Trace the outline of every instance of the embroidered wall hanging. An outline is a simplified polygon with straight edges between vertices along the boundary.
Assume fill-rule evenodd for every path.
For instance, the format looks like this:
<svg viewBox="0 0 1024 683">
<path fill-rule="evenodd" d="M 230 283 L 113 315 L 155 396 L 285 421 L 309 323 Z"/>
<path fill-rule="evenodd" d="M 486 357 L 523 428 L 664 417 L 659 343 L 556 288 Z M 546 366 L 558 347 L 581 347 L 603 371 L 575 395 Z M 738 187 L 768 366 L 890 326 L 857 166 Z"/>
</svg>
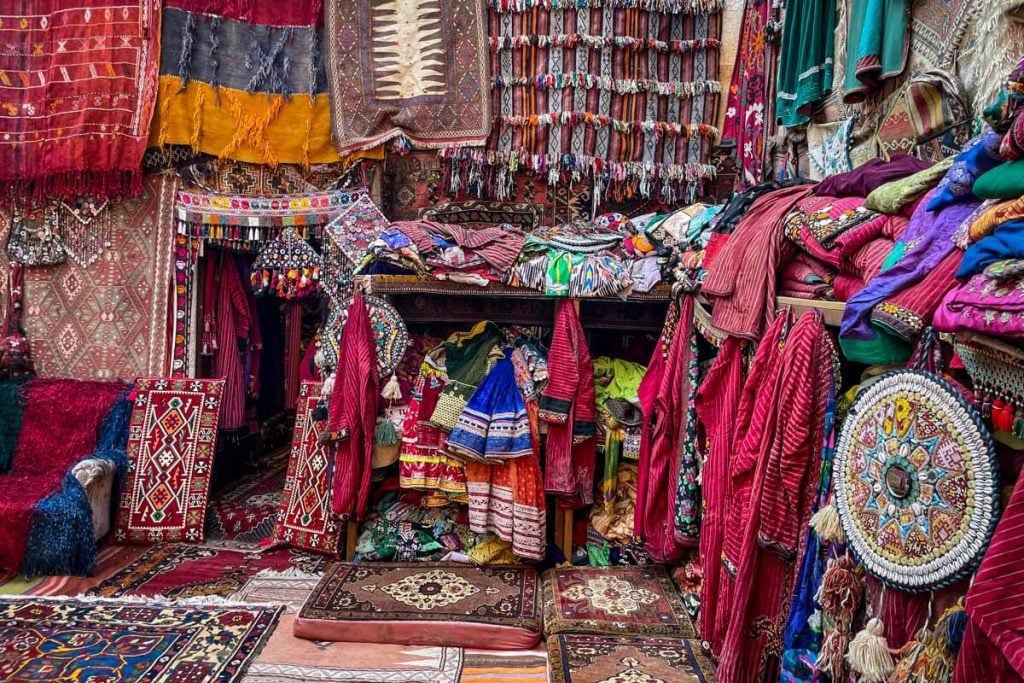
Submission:
<svg viewBox="0 0 1024 683">
<path fill-rule="evenodd" d="M 334 455 L 332 445 L 321 443 L 320 437 L 327 422 L 314 420 L 314 410 L 319 400 L 322 384 L 304 381 L 300 387 L 289 465 L 272 540 L 290 546 L 334 556 L 338 556 L 343 527 L 332 511 L 332 495 L 331 474 Z"/>
<path fill-rule="evenodd" d="M 364 300 L 369 316 L 376 347 L 379 375 L 383 378 L 390 377 L 404 357 L 409 341 L 408 333 L 404 321 L 399 313 L 392 305 L 382 298 L 374 296 L 365 296 Z M 347 319 L 351 298 L 331 306 L 329 317 L 321 335 L 323 368 L 332 370 L 337 368 L 339 360 L 338 356 L 342 335 Z"/>
<path fill-rule="evenodd" d="M 361 264 L 369 246 L 390 223 L 368 194 L 364 194 L 345 207 L 339 215 L 326 226 L 325 254 L 327 287 L 327 293 L 335 299 L 351 296 L 354 272 Z"/>
<path fill-rule="evenodd" d="M 172 355 L 172 375 L 178 377 L 195 374 L 195 359 L 191 351 L 195 346 L 198 336 L 193 313 L 195 290 L 196 262 L 206 242 L 212 242 L 237 250 L 252 251 L 279 235 L 284 228 L 291 227 L 305 239 L 322 239 L 324 226 L 366 191 L 357 189 L 271 197 L 251 197 L 204 192 L 180 191 L 174 206 L 174 215 L 176 230 L 174 261 L 175 292 L 173 310 L 174 329 Z"/>
<path fill-rule="evenodd" d="M 102 256 L 86 268 L 71 259 L 56 267 L 26 269 L 23 323 L 27 336 L 32 340 L 34 360 L 40 375 L 86 380 L 103 380 L 167 374 L 171 347 L 168 329 L 168 313 L 172 299 L 174 227 L 173 215 L 176 181 L 173 175 L 146 176 L 140 196 L 111 203 L 107 211 L 112 234 Z M 6 250 L 0 250 L 0 273 L 8 267 Z"/>
<path fill-rule="evenodd" d="M 327 71 L 333 108 L 335 143 L 343 154 L 375 146 L 395 138 L 403 138 L 417 147 L 426 148 L 483 144 L 492 127 L 488 74 L 487 16 L 480 0 L 398 0 L 389 3 L 376 0 L 326 0 L 326 41 Z"/>
<path fill-rule="evenodd" d="M 868 572 L 890 586 L 912 592 L 933 590 L 952 583 L 971 573 L 983 556 L 998 519 L 999 491 L 994 445 L 978 414 L 950 384 L 925 371 L 907 370 L 888 373 L 857 396 L 840 431 L 835 463 L 835 500 L 848 545 Z"/>
<path fill-rule="evenodd" d="M 139 193 L 142 182 L 141 168 L 155 96 L 161 2 L 157 0 L 67 0 L 59 3 L 27 3 L 7 4 L 0 27 L 0 99 L 4 104 L 5 116 L 0 117 L 0 203 L 11 204 L 27 201 L 37 206 L 52 198 L 92 194 L 107 197 Z"/>
<path fill-rule="evenodd" d="M 691 202 L 702 182 L 715 176 L 707 157 L 718 132 L 714 125 L 718 95 L 719 3 L 672 0 L 641 2 L 626 1 L 554 3 L 541 0 L 514 2 L 488 1 L 493 104 L 495 125 L 485 149 L 453 148 L 441 152 L 448 159 L 449 189 L 500 200 L 513 200 L 515 169 L 532 169 L 553 185 L 583 178 L 591 179 L 596 196 L 655 195 Z"/>
<path fill-rule="evenodd" d="M 275 238 L 264 246 L 253 263 L 250 280 L 253 291 L 257 294 L 276 294 L 280 299 L 291 300 L 306 298 L 318 293 L 323 259 L 310 245 L 297 234 L 294 227 L 287 227 Z"/>
<path fill-rule="evenodd" d="M 330 110 L 322 52 L 322 0 L 290 0 L 275 2 L 215 2 L 211 0 L 167 0 L 162 25 L 158 104 L 150 136 L 151 145 L 189 145 L 193 150 L 259 164 L 296 163 L 304 164 L 337 162 L 340 158 L 331 141 Z"/>
<path fill-rule="evenodd" d="M 121 494 L 114 531 L 114 539 L 121 544 L 147 544 L 161 542 L 203 542 L 204 524 L 224 380 L 173 379 L 154 379 L 137 380 L 128 441 L 129 468 Z"/>
<path fill-rule="evenodd" d="M 13 210 L 10 220 L 11 225 L 6 247 L 9 259 L 30 267 L 38 267 L 62 264 L 66 259 L 66 254 L 56 227 L 56 212 L 51 205 L 32 211 Z"/>
</svg>

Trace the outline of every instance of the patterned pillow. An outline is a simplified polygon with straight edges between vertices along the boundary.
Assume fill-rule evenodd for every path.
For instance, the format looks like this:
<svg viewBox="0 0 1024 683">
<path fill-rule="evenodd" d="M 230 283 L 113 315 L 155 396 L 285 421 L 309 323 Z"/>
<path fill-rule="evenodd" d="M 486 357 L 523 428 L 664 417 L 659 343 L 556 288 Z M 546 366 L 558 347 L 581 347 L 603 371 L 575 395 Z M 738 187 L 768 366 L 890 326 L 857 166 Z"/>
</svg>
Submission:
<svg viewBox="0 0 1024 683">
<path fill-rule="evenodd" d="M 811 178 L 817 180 L 823 179 L 828 176 L 851 171 L 853 167 L 850 157 L 850 148 L 851 134 L 856 118 L 851 118 L 840 122 L 823 124 L 810 124 L 808 128 L 808 155 L 811 162 Z"/>
</svg>

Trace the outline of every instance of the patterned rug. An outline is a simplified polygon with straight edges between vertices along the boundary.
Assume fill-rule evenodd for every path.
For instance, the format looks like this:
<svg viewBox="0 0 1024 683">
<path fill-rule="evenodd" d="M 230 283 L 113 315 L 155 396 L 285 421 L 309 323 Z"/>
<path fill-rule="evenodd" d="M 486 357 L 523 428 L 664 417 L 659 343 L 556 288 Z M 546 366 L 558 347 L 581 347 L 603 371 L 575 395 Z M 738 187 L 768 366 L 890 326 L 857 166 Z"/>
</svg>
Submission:
<svg viewBox="0 0 1024 683">
<path fill-rule="evenodd" d="M 716 680 L 714 665 L 702 649 L 699 641 L 665 637 L 641 637 L 562 634 L 548 638 L 548 651 L 552 683 L 609 683 L 613 681 L 627 683 L 712 683 Z"/>
<path fill-rule="evenodd" d="M 388 642 L 514 649 L 534 646 L 539 640 L 541 623 L 538 604 L 538 583 L 536 571 L 528 567 L 481 567 L 444 564 L 336 563 L 327 573 L 301 609 L 296 624 L 296 635 L 304 638 L 369 642 Z"/>
<path fill-rule="evenodd" d="M 107 381 L 117 379 L 164 375 L 168 371 L 169 349 L 167 321 L 171 289 L 174 226 L 171 214 L 176 184 L 172 176 L 150 176 L 145 179 L 140 196 L 110 205 L 97 220 L 109 221 L 111 239 L 100 258 L 85 268 L 70 259 L 56 267 L 26 269 L 24 327 L 31 344 L 36 369 L 40 376 Z M 8 263 L 6 250 L 0 248 L 0 272 L 7 272 Z M 5 306 L 6 297 L 0 297 L 0 310 Z"/>
<path fill-rule="evenodd" d="M 343 527 L 331 510 L 332 493 L 330 474 L 333 448 L 320 442 L 320 434 L 325 423 L 313 420 L 313 411 L 319 399 L 321 384 L 302 382 L 296 408 L 296 419 L 289 465 L 273 535 L 274 542 L 335 556 L 339 553 Z"/>
<path fill-rule="evenodd" d="M 278 618 L 282 608 L 253 608 L 231 604 L 190 607 L 151 602 L 37 598 L 0 598 L 0 681 L 99 681 L 121 683 L 140 681 L 203 681 L 226 683 L 239 680 Z"/>
<path fill-rule="evenodd" d="M 114 530 L 114 539 L 120 543 L 146 543 L 179 541 L 202 542 L 204 535 L 204 523 L 222 394 L 225 384 L 223 380 L 183 380 L 139 379 L 135 387 L 135 405 L 132 413 L 128 444 L 129 471 L 122 489 Z"/>
<path fill-rule="evenodd" d="M 249 579 L 241 589 L 230 596 L 231 601 L 259 604 L 264 603 L 283 604 L 290 613 L 298 612 L 302 605 L 322 578 L 323 572 L 311 572 L 294 567 L 282 571 L 272 570 L 264 570 Z"/>
<path fill-rule="evenodd" d="M 0 118 L 0 203 L 22 205 L 24 200 L 44 202 L 56 197 L 71 198 L 94 193 L 106 197 L 138 194 L 142 185 L 141 165 L 154 104 L 162 3 L 157 0 L 65 0 L 59 3 L 27 3 L 5 4 L 0 36 L 4 49 L 0 56 L 0 94 L 6 115 Z"/>
<path fill-rule="evenodd" d="M 243 550 L 255 550 L 261 542 L 271 537 L 283 488 L 288 458 L 288 449 L 283 449 L 266 455 L 260 463 L 259 470 L 225 486 L 223 490 L 211 495 L 206 513 L 205 532 L 208 545 Z"/>
<path fill-rule="evenodd" d="M 214 596 L 227 597 L 242 590 L 251 578 L 267 570 L 282 571 L 295 568 L 311 574 L 322 573 L 325 563 L 322 558 L 284 549 L 260 554 L 247 553 L 189 544 L 167 544 L 152 547 L 134 562 L 117 572 L 89 591 L 90 596 L 111 597 L 128 595 L 184 599 Z"/>
<path fill-rule="evenodd" d="M 368 0 L 326 0 L 326 31 L 325 50 L 336 147 L 344 154 L 368 148 L 402 136 L 419 148 L 435 148 L 453 145 L 479 145 L 486 139 L 492 127 L 486 16 L 483 3 L 472 0 L 418 0 L 414 2 L 379 3 Z"/>
<path fill-rule="evenodd" d="M 697 637 L 678 590 L 664 566 L 651 565 L 636 567 L 596 568 L 572 567 L 551 570 L 544 575 L 544 629 L 546 634 L 573 633 L 673 636 L 689 638 Z"/>
</svg>

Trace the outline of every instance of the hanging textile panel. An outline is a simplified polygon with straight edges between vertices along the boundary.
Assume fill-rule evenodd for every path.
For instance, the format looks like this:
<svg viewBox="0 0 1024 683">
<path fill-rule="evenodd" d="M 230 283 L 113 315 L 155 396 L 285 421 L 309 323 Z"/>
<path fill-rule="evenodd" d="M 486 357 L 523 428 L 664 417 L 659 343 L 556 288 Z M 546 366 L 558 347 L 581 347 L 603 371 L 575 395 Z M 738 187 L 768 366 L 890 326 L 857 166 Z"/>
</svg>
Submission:
<svg viewBox="0 0 1024 683">
<path fill-rule="evenodd" d="M 114 531 L 114 539 L 120 544 L 140 544 L 183 541 L 203 542 L 204 524 L 222 395 L 226 383 L 222 380 L 197 380 L 139 379 L 135 386 L 135 404 L 132 412 L 128 442 L 129 468 L 121 494 Z"/>
<path fill-rule="evenodd" d="M 339 554 L 342 526 L 332 510 L 331 465 L 334 459 L 333 445 L 321 443 L 320 438 L 326 423 L 313 418 L 314 410 L 319 400 L 322 384 L 304 381 L 300 388 L 289 466 L 273 536 L 274 542 L 336 556 Z"/>
<path fill-rule="evenodd" d="M 330 108 L 322 51 L 321 13 L 323 0 L 282 0 L 275 2 L 219 2 L 192 0 L 167 0 L 163 16 L 158 102 L 150 136 L 150 145 L 188 145 L 197 151 L 258 164 L 297 163 L 304 164 L 337 162 L 340 158 L 331 141 Z"/>
<path fill-rule="evenodd" d="M 194 321 L 194 307 L 196 263 L 205 242 L 212 242 L 234 250 L 257 251 L 265 242 L 278 236 L 285 227 L 293 228 L 305 239 L 322 239 L 324 226 L 332 220 L 344 209 L 365 194 L 366 189 L 355 189 L 269 197 L 253 197 L 203 192 L 179 191 L 173 210 L 175 228 L 174 267 L 175 289 L 173 305 L 173 334 L 171 374 L 177 377 L 195 375 L 195 359 L 191 353 L 198 335 Z"/>
<path fill-rule="evenodd" d="M 40 203 L 51 197 L 65 198 L 88 193 L 107 197 L 139 193 L 142 182 L 141 166 L 154 99 L 161 3 L 157 0 L 67 0 L 63 2 L 6 3 L 0 17 L 0 94 L 4 115 L 0 119 L 0 203 L 12 204 L 19 200 Z"/>
<path fill-rule="evenodd" d="M 491 105 L 488 90 L 488 59 L 486 15 L 480 0 L 326 0 L 327 69 L 333 106 L 335 141 L 341 153 L 350 153 L 403 137 L 419 148 L 438 148 L 453 145 L 481 145 L 491 130 Z"/>
<path fill-rule="evenodd" d="M 497 199 L 510 199 L 515 169 L 531 169 L 546 176 L 550 185 L 589 177 L 600 191 L 607 187 L 612 194 L 693 198 L 701 183 L 715 176 L 708 160 L 711 144 L 719 135 L 716 127 L 720 22 L 719 3 L 645 2 L 590 2 L 556 3 L 527 0 L 489 3 L 492 90 L 495 126 L 485 149 L 453 149 L 442 152 L 450 159 L 451 190 L 465 189 Z"/>
<path fill-rule="evenodd" d="M 175 192 L 174 178 L 152 175 L 145 180 L 141 196 L 109 204 L 98 219 L 108 233 L 99 256 L 83 266 L 71 259 L 56 267 L 25 269 L 25 301 L 23 324 L 32 345 L 33 358 L 39 375 L 84 380 L 106 380 L 165 374 L 169 363 L 168 319 L 171 296 L 173 225 L 172 214 Z M 0 249 L 0 273 L 9 267 L 7 253 Z M 83 236 L 97 226 L 80 226 Z"/>
</svg>

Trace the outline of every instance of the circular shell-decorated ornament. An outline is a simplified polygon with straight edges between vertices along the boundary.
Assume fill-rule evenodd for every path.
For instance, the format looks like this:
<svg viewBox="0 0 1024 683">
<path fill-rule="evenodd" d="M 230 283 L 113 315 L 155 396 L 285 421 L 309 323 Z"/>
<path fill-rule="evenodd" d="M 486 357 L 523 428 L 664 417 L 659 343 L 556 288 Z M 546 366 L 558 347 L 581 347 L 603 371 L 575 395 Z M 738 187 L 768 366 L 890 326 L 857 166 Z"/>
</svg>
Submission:
<svg viewBox="0 0 1024 683">
<path fill-rule="evenodd" d="M 849 548 L 869 573 L 891 587 L 913 592 L 929 591 L 955 582 L 973 571 L 985 551 L 998 520 L 999 502 L 998 474 L 993 441 L 979 414 L 950 384 L 930 373 L 903 369 L 883 376 L 856 397 L 841 429 L 835 457 L 835 501 Z"/>
<path fill-rule="evenodd" d="M 406 326 L 399 312 L 389 303 L 380 297 L 365 295 L 364 298 L 376 347 L 379 375 L 383 378 L 390 376 L 404 357 L 409 340 Z M 337 369 L 342 332 L 347 321 L 348 310 L 353 299 L 349 298 L 336 304 L 332 304 L 327 323 L 322 329 L 320 353 L 322 357 L 321 368 Z"/>
</svg>

